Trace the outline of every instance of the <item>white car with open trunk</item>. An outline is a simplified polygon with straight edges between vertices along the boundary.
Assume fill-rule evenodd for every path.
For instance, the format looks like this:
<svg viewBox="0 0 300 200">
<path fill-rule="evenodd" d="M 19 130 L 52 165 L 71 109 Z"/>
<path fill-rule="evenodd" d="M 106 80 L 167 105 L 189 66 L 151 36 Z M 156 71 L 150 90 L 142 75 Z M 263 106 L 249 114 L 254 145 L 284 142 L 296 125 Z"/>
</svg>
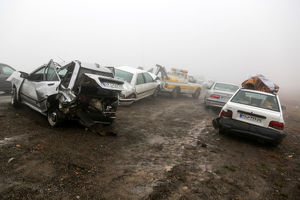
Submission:
<svg viewBox="0 0 300 200">
<path fill-rule="evenodd" d="M 213 121 L 214 128 L 219 128 L 219 132 L 229 131 L 249 136 L 253 136 L 258 137 L 271 142 L 275 145 L 279 144 L 286 135 L 283 131 L 284 129 L 284 122 L 281 105 L 277 94 L 269 93 L 241 88 L 235 93 L 229 101 L 225 104 L 220 113 L 218 118 Z"/>
</svg>

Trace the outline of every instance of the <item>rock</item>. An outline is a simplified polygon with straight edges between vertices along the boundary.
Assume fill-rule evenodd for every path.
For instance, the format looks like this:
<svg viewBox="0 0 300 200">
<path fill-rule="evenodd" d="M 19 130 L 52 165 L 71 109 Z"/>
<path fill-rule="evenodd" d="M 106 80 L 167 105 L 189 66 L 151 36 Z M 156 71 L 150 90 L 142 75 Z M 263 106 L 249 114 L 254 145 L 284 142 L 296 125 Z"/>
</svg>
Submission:
<svg viewBox="0 0 300 200">
<path fill-rule="evenodd" d="M 189 188 L 186 186 L 185 186 L 181 189 L 186 190 Z"/>
<path fill-rule="evenodd" d="M 13 157 L 9 159 L 8 162 L 8 163 L 12 162 L 15 158 L 13 158 Z"/>
<path fill-rule="evenodd" d="M 171 166 L 166 166 L 165 168 L 167 172 L 171 171 L 173 167 Z"/>
<path fill-rule="evenodd" d="M 16 144 L 16 147 L 20 148 L 22 146 L 20 144 Z"/>
<path fill-rule="evenodd" d="M 80 199 L 80 196 L 78 195 L 75 197 L 78 199 Z"/>
</svg>

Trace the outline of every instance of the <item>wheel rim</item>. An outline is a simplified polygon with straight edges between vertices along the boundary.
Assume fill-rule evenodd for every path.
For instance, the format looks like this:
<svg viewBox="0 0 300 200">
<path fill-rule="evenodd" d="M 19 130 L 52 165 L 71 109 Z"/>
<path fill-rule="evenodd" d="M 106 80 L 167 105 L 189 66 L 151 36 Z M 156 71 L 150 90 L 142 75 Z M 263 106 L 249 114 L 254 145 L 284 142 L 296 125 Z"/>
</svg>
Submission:
<svg viewBox="0 0 300 200">
<path fill-rule="evenodd" d="M 52 126 L 56 125 L 57 121 L 57 116 L 56 112 L 51 112 L 50 114 L 49 112 L 48 118 L 49 124 Z"/>
</svg>

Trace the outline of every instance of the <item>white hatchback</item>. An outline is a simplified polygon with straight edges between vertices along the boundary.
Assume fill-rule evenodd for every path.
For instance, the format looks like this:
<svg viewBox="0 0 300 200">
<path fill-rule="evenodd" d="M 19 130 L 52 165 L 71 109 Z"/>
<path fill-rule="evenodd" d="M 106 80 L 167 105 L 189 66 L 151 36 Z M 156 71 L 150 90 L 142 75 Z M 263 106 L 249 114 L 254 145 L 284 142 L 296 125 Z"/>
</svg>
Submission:
<svg viewBox="0 0 300 200">
<path fill-rule="evenodd" d="M 240 134 L 244 134 L 248 136 L 253 136 L 261 138 L 265 140 L 270 141 L 275 145 L 279 144 L 286 135 L 283 131 L 284 129 L 284 121 L 282 112 L 282 108 L 277 94 L 262 92 L 254 90 L 250 90 L 242 88 L 238 90 L 224 106 L 221 111 L 218 118 L 213 121 L 214 127 L 219 128 L 219 132 L 230 131 L 235 132 Z"/>
</svg>

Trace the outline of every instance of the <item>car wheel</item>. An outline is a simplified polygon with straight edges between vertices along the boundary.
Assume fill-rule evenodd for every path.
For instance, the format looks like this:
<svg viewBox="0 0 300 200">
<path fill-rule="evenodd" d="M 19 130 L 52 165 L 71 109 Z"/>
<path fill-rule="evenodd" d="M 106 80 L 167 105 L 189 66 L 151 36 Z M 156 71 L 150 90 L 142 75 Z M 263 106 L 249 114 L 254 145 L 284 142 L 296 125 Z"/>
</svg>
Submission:
<svg viewBox="0 0 300 200">
<path fill-rule="evenodd" d="M 59 126 L 62 121 L 62 114 L 59 110 L 55 108 L 56 109 L 49 109 L 47 113 L 47 117 L 49 125 L 53 127 L 55 127 Z"/>
<path fill-rule="evenodd" d="M 226 134 L 227 131 L 221 128 L 219 128 L 219 131 L 218 131 L 220 135 L 222 135 Z"/>
<path fill-rule="evenodd" d="M 172 98 L 174 98 L 174 99 L 178 97 L 179 95 L 179 88 L 174 88 L 174 89 L 171 94 Z"/>
<path fill-rule="evenodd" d="M 197 89 L 193 95 L 193 98 L 198 99 L 200 95 L 201 90 L 199 89 Z"/>
<path fill-rule="evenodd" d="M 16 87 L 14 87 L 12 88 L 11 97 L 11 105 L 14 107 L 18 107 L 19 103 L 17 97 L 17 91 Z"/>
<path fill-rule="evenodd" d="M 152 96 L 155 100 L 156 99 L 158 95 L 159 91 L 159 87 L 157 87 L 154 92 Z"/>
</svg>

